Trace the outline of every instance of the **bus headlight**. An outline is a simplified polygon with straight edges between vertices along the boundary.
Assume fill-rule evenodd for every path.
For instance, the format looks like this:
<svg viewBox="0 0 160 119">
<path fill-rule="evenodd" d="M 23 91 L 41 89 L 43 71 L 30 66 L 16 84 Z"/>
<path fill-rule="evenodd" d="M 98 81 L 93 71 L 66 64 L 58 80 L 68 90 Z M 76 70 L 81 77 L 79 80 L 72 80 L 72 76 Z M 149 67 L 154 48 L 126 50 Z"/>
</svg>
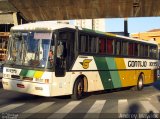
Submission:
<svg viewBox="0 0 160 119">
<path fill-rule="evenodd" d="M 3 77 L 6 78 L 11 78 L 11 75 L 9 74 L 3 74 Z"/>
<path fill-rule="evenodd" d="M 35 81 L 38 82 L 43 82 L 43 79 L 37 78 L 35 78 Z"/>
<path fill-rule="evenodd" d="M 48 84 L 49 84 L 49 79 L 45 79 L 45 83 Z"/>
<path fill-rule="evenodd" d="M 35 81 L 38 82 L 49 84 L 50 80 L 49 82 L 49 79 L 47 79 L 35 78 Z"/>
</svg>

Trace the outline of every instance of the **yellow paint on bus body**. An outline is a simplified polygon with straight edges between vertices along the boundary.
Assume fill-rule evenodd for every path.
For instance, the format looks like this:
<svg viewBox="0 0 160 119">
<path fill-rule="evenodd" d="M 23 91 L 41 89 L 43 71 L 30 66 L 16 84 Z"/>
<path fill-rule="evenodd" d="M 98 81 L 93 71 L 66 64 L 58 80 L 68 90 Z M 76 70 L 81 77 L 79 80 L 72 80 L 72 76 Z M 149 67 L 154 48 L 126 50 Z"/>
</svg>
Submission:
<svg viewBox="0 0 160 119">
<path fill-rule="evenodd" d="M 34 78 L 41 78 L 44 72 L 42 71 L 36 71 L 34 75 Z"/>
<path fill-rule="evenodd" d="M 126 69 L 125 63 L 124 62 L 124 58 L 115 58 L 116 63 L 119 75 L 121 81 L 122 87 L 125 87 L 137 85 L 137 82 L 140 75 L 142 73 L 144 74 L 143 81 L 144 84 L 149 84 L 154 82 L 154 74 L 155 70 L 150 70 L 152 69 L 147 70 L 146 68 L 146 70 L 142 69 L 144 70 L 138 69 L 140 70 L 135 69 L 137 70 L 131 69 Z"/>
</svg>

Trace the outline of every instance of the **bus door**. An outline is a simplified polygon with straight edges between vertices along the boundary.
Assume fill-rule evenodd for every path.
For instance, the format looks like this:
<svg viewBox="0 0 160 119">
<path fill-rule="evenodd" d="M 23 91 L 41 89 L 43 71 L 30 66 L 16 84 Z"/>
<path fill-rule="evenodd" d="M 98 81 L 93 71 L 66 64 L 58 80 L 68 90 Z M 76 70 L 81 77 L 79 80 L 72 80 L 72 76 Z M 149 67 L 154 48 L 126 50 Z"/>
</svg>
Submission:
<svg viewBox="0 0 160 119">
<path fill-rule="evenodd" d="M 65 76 L 66 62 L 66 41 L 58 41 L 57 44 L 57 51 L 56 60 L 55 69 L 55 73 L 57 77 Z"/>
<path fill-rule="evenodd" d="M 55 74 L 57 77 L 61 77 L 65 76 L 66 70 L 67 72 L 70 68 L 71 69 L 72 66 L 75 59 L 75 52 L 74 54 L 75 46 L 74 41 L 75 35 L 74 37 L 74 32 L 68 31 L 62 31 L 57 34 L 59 34 L 57 40 L 56 57 L 55 70 Z"/>
</svg>

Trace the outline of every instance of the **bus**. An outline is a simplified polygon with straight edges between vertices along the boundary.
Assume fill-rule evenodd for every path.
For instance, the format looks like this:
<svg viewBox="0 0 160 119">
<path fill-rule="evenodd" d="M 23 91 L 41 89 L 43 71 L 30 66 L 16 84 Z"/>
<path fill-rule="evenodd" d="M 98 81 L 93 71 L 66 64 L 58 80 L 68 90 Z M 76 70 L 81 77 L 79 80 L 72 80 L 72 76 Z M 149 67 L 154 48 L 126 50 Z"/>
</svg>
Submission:
<svg viewBox="0 0 160 119">
<path fill-rule="evenodd" d="M 26 24 L 15 26 L 11 28 L 11 36 L 8 45 L 7 55 L 7 59 L 4 65 L 3 72 L 3 77 L 2 81 L 4 89 L 16 91 L 30 94 L 43 96 L 47 97 L 54 96 L 71 95 L 71 98 L 76 99 L 80 99 L 88 92 L 99 91 L 124 87 L 129 87 L 131 86 L 138 90 L 142 90 L 144 85 L 153 83 L 157 79 L 156 76 L 158 61 L 157 44 L 153 41 L 145 41 L 128 37 L 97 31 L 95 31 L 67 24 L 58 24 L 51 22 L 38 22 Z"/>
</svg>

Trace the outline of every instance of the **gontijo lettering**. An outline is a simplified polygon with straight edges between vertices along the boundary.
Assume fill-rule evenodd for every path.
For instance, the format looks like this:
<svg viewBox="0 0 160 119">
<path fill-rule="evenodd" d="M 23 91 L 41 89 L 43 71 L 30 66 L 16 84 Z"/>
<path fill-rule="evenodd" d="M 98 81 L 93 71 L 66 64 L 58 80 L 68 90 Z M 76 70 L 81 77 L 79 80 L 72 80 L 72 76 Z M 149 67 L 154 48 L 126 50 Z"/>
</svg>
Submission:
<svg viewBox="0 0 160 119">
<path fill-rule="evenodd" d="M 154 66 L 158 66 L 158 62 L 154 62 L 140 61 L 128 61 L 128 67 L 141 67 Z"/>
<path fill-rule="evenodd" d="M 158 62 L 150 62 L 149 65 L 152 66 L 158 66 Z"/>
<path fill-rule="evenodd" d="M 147 61 L 128 61 L 128 67 L 147 67 Z"/>
</svg>

